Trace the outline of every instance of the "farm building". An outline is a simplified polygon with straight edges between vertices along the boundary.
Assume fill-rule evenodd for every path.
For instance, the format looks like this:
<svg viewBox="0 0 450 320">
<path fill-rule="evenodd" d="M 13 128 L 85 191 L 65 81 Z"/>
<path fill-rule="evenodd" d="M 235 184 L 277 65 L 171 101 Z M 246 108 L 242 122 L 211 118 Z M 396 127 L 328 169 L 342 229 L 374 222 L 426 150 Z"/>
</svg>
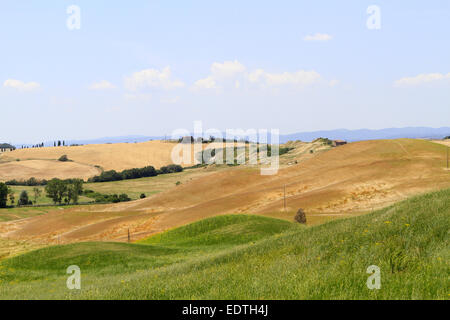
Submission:
<svg viewBox="0 0 450 320">
<path fill-rule="evenodd" d="M 9 152 L 15 150 L 15 147 L 9 144 L 3 143 L 4 144 L 0 144 L 0 153 Z"/>
<path fill-rule="evenodd" d="M 333 140 L 333 144 L 331 144 L 335 147 L 347 144 L 347 142 L 343 140 Z"/>
</svg>

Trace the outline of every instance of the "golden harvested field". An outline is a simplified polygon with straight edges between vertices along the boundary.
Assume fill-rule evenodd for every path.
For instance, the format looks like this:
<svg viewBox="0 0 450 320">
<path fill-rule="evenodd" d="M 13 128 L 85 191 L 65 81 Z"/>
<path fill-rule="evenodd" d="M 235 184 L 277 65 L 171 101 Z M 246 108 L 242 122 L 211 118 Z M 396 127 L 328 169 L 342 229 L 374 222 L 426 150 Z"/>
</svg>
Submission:
<svg viewBox="0 0 450 320">
<path fill-rule="evenodd" d="M 445 169 L 446 147 L 426 140 L 399 139 L 356 142 L 300 159 L 297 164 L 283 166 L 275 176 L 261 176 L 258 168 L 246 166 L 232 167 L 215 172 L 203 169 L 205 173 L 146 199 L 125 203 L 105 205 L 75 207 L 67 210 L 58 210 L 23 221 L 12 221 L 0 223 L 0 234 L 14 240 L 46 241 L 54 244 L 58 236 L 63 243 L 92 240 L 117 241 L 126 241 L 128 228 L 134 240 L 208 217 L 224 214 L 241 213 L 257 214 L 292 220 L 298 207 L 306 209 L 308 224 L 316 224 L 332 219 L 365 213 L 377 208 L 383 207 L 413 195 L 450 187 L 450 172 Z M 284 187 L 286 187 L 286 210 L 284 210 Z"/>
<path fill-rule="evenodd" d="M 12 152 L 8 152 L 0 155 L 0 181 L 5 181 L 14 179 L 18 180 L 22 180 L 34 177 L 38 179 L 64 178 L 79 178 L 86 179 L 101 173 L 101 170 L 113 170 L 120 171 L 133 168 L 141 168 L 147 166 L 153 166 L 158 169 L 163 166 L 172 164 L 171 154 L 173 149 L 177 144 L 173 142 L 153 141 L 139 143 L 128 143 L 93 145 L 89 145 L 68 147 L 56 147 L 23 149 L 19 149 Z M 62 162 L 56 161 L 63 155 L 67 155 L 71 162 Z M 192 148 L 191 159 L 194 159 L 193 152 L 195 151 Z M 193 164 L 193 162 L 185 165 L 188 166 Z"/>
<path fill-rule="evenodd" d="M 0 182 L 14 179 L 22 180 L 34 177 L 38 179 L 64 178 L 79 178 L 86 179 L 101 173 L 101 170 L 113 170 L 120 171 L 133 168 L 140 168 L 151 165 L 157 169 L 173 163 L 171 155 L 173 150 L 177 143 L 166 141 L 150 141 L 141 143 L 127 143 L 58 147 L 22 149 L 0 154 Z M 194 165 L 194 148 L 191 147 L 191 161 L 182 166 L 189 166 Z M 70 161 L 65 163 L 56 161 L 63 155 L 67 155 Z M 204 144 L 201 148 L 220 147 L 219 142 L 208 145 Z M 239 146 L 245 144 L 235 144 Z"/>
<path fill-rule="evenodd" d="M 450 147 L 450 139 L 445 139 L 447 140 L 433 140 L 433 142 L 437 143 Z"/>
<path fill-rule="evenodd" d="M 29 179 L 29 178 L 33 177 L 39 180 L 57 178 L 63 179 L 72 178 L 78 178 L 87 179 L 90 177 L 100 174 L 101 170 L 93 166 L 72 162 L 62 162 L 55 160 L 26 160 L 24 161 L 15 161 L 0 163 L 0 181 L 6 181 L 15 179 L 20 181 Z"/>
<path fill-rule="evenodd" d="M 124 143 L 112 144 L 90 145 L 67 147 L 54 147 L 26 149 L 19 149 L 2 155 L 1 159 L 12 161 L 17 159 L 24 160 L 36 159 L 41 160 L 56 160 L 63 155 L 67 155 L 70 160 L 80 164 L 86 164 L 92 166 L 96 165 L 101 167 L 105 170 L 122 170 L 132 168 L 140 168 L 148 165 L 152 165 L 156 168 L 167 165 L 172 163 L 171 158 L 171 153 L 174 143 L 158 141 L 150 141 L 141 143 Z"/>
</svg>

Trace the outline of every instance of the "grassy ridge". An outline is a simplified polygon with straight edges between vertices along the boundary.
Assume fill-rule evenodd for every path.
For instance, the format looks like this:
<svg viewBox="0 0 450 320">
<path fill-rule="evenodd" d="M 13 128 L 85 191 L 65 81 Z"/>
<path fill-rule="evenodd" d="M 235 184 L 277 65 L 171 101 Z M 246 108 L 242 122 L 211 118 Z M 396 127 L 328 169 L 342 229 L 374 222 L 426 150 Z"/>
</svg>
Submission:
<svg viewBox="0 0 450 320">
<path fill-rule="evenodd" d="M 449 265 L 450 189 L 411 199 L 365 216 L 335 221 L 314 227 L 306 228 L 283 221 L 253 216 L 221 216 L 169 231 L 136 244 L 98 243 L 85 243 L 43 249 L 3 261 L 0 265 L 0 298 L 10 298 L 171 299 L 431 299 L 449 299 Z M 77 292 L 67 291 L 65 269 L 72 264 L 78 264 L 82 271 L 82 290 Z M 368 290 L 366 268 L 375 264 L 381 268 L 381 290 Z"/>
</svg>

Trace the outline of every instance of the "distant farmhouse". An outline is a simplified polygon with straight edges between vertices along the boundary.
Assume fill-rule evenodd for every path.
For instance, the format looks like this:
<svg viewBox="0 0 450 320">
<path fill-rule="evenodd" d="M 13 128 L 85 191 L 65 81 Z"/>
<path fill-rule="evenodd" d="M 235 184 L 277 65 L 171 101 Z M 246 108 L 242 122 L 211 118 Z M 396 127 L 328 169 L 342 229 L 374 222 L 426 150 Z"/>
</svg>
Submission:
<svg viewBox="0 0 450 320">
<path fill-rule="evenodd" d="M 347 144 L 347 142 L 343 140 L 334 140 L 333 139 L 332 144 L 334 147 L 341 146 Z"/>
<path fill-rule="evenodd" d="M 16 149 L 15 147 L 9 144 L 3 143 L 4 144 L 0 144 L 0 153 L 8 152 L 12 151 Z"/>
</svg>

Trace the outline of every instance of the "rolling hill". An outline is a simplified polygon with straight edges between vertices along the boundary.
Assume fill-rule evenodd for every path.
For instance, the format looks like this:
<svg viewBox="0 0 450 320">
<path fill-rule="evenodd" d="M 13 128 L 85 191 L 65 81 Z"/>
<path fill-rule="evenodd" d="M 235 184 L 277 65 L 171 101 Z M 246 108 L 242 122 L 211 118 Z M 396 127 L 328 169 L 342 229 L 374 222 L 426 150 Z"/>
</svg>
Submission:
<svg viewBox="0 0 450 320">
<path fill-rule="evenodd" d="M 258 167 L 246 166 L 232 167 L 221 170 L 195 169 L 206 173 L 193 176 L 177 186 L 173 186 L 148 198 L 127 203 L 77 207 L 53 212 L 19 221 L 11 221 L 0 224 L 0 230 L 4 237 L 14 240 L 24 240 L 48 243 L 70 243 L 80 241 L 126 241 L 128 228 L 134 239 L 141 239 L 147 236 L 210 217 L 227 214 L 250 213 L 292 221 L 298 208 L 305 208 L 309 225 L 319 224 L 333 219 L 364 214 L 418 194 L 450 187 L 450 172 L 445 169 L 446 146 L 422 140 L 400 139 L 356 142 L 324 152 L 319 152 L 307 157 L 299 157 L 297 163 L 283 166 L 275 176 L 261 176 Z M 284 207 L 284 188 L 286 188 L 286 211 Z M 145 182 L 159 181 L 152 178 Z"/>
<path fill-rule="evenodd" d="M 448 299 L 449 285 L 448 279 L 450 251 L 448 230 L 450 226 L 450 189 L 412 198 L 364 216 L 338 220 L 309 228 L 277 219 L 246 215 L 221 216 L 204 220 L 156 235 L 134 244 L 118 243 L 81 243 L 44 248 L 0 262 L 0 299 L 267 299 Z M 81 268 L 81 291 L 71 291 L 66 288 L 66 268 L 75 264 Z M 372 265 L 379 266 L 381 273 L 381 290 L 369 290 L 366 285 L 368 275 L 365 270 Z"/>
</svg>

